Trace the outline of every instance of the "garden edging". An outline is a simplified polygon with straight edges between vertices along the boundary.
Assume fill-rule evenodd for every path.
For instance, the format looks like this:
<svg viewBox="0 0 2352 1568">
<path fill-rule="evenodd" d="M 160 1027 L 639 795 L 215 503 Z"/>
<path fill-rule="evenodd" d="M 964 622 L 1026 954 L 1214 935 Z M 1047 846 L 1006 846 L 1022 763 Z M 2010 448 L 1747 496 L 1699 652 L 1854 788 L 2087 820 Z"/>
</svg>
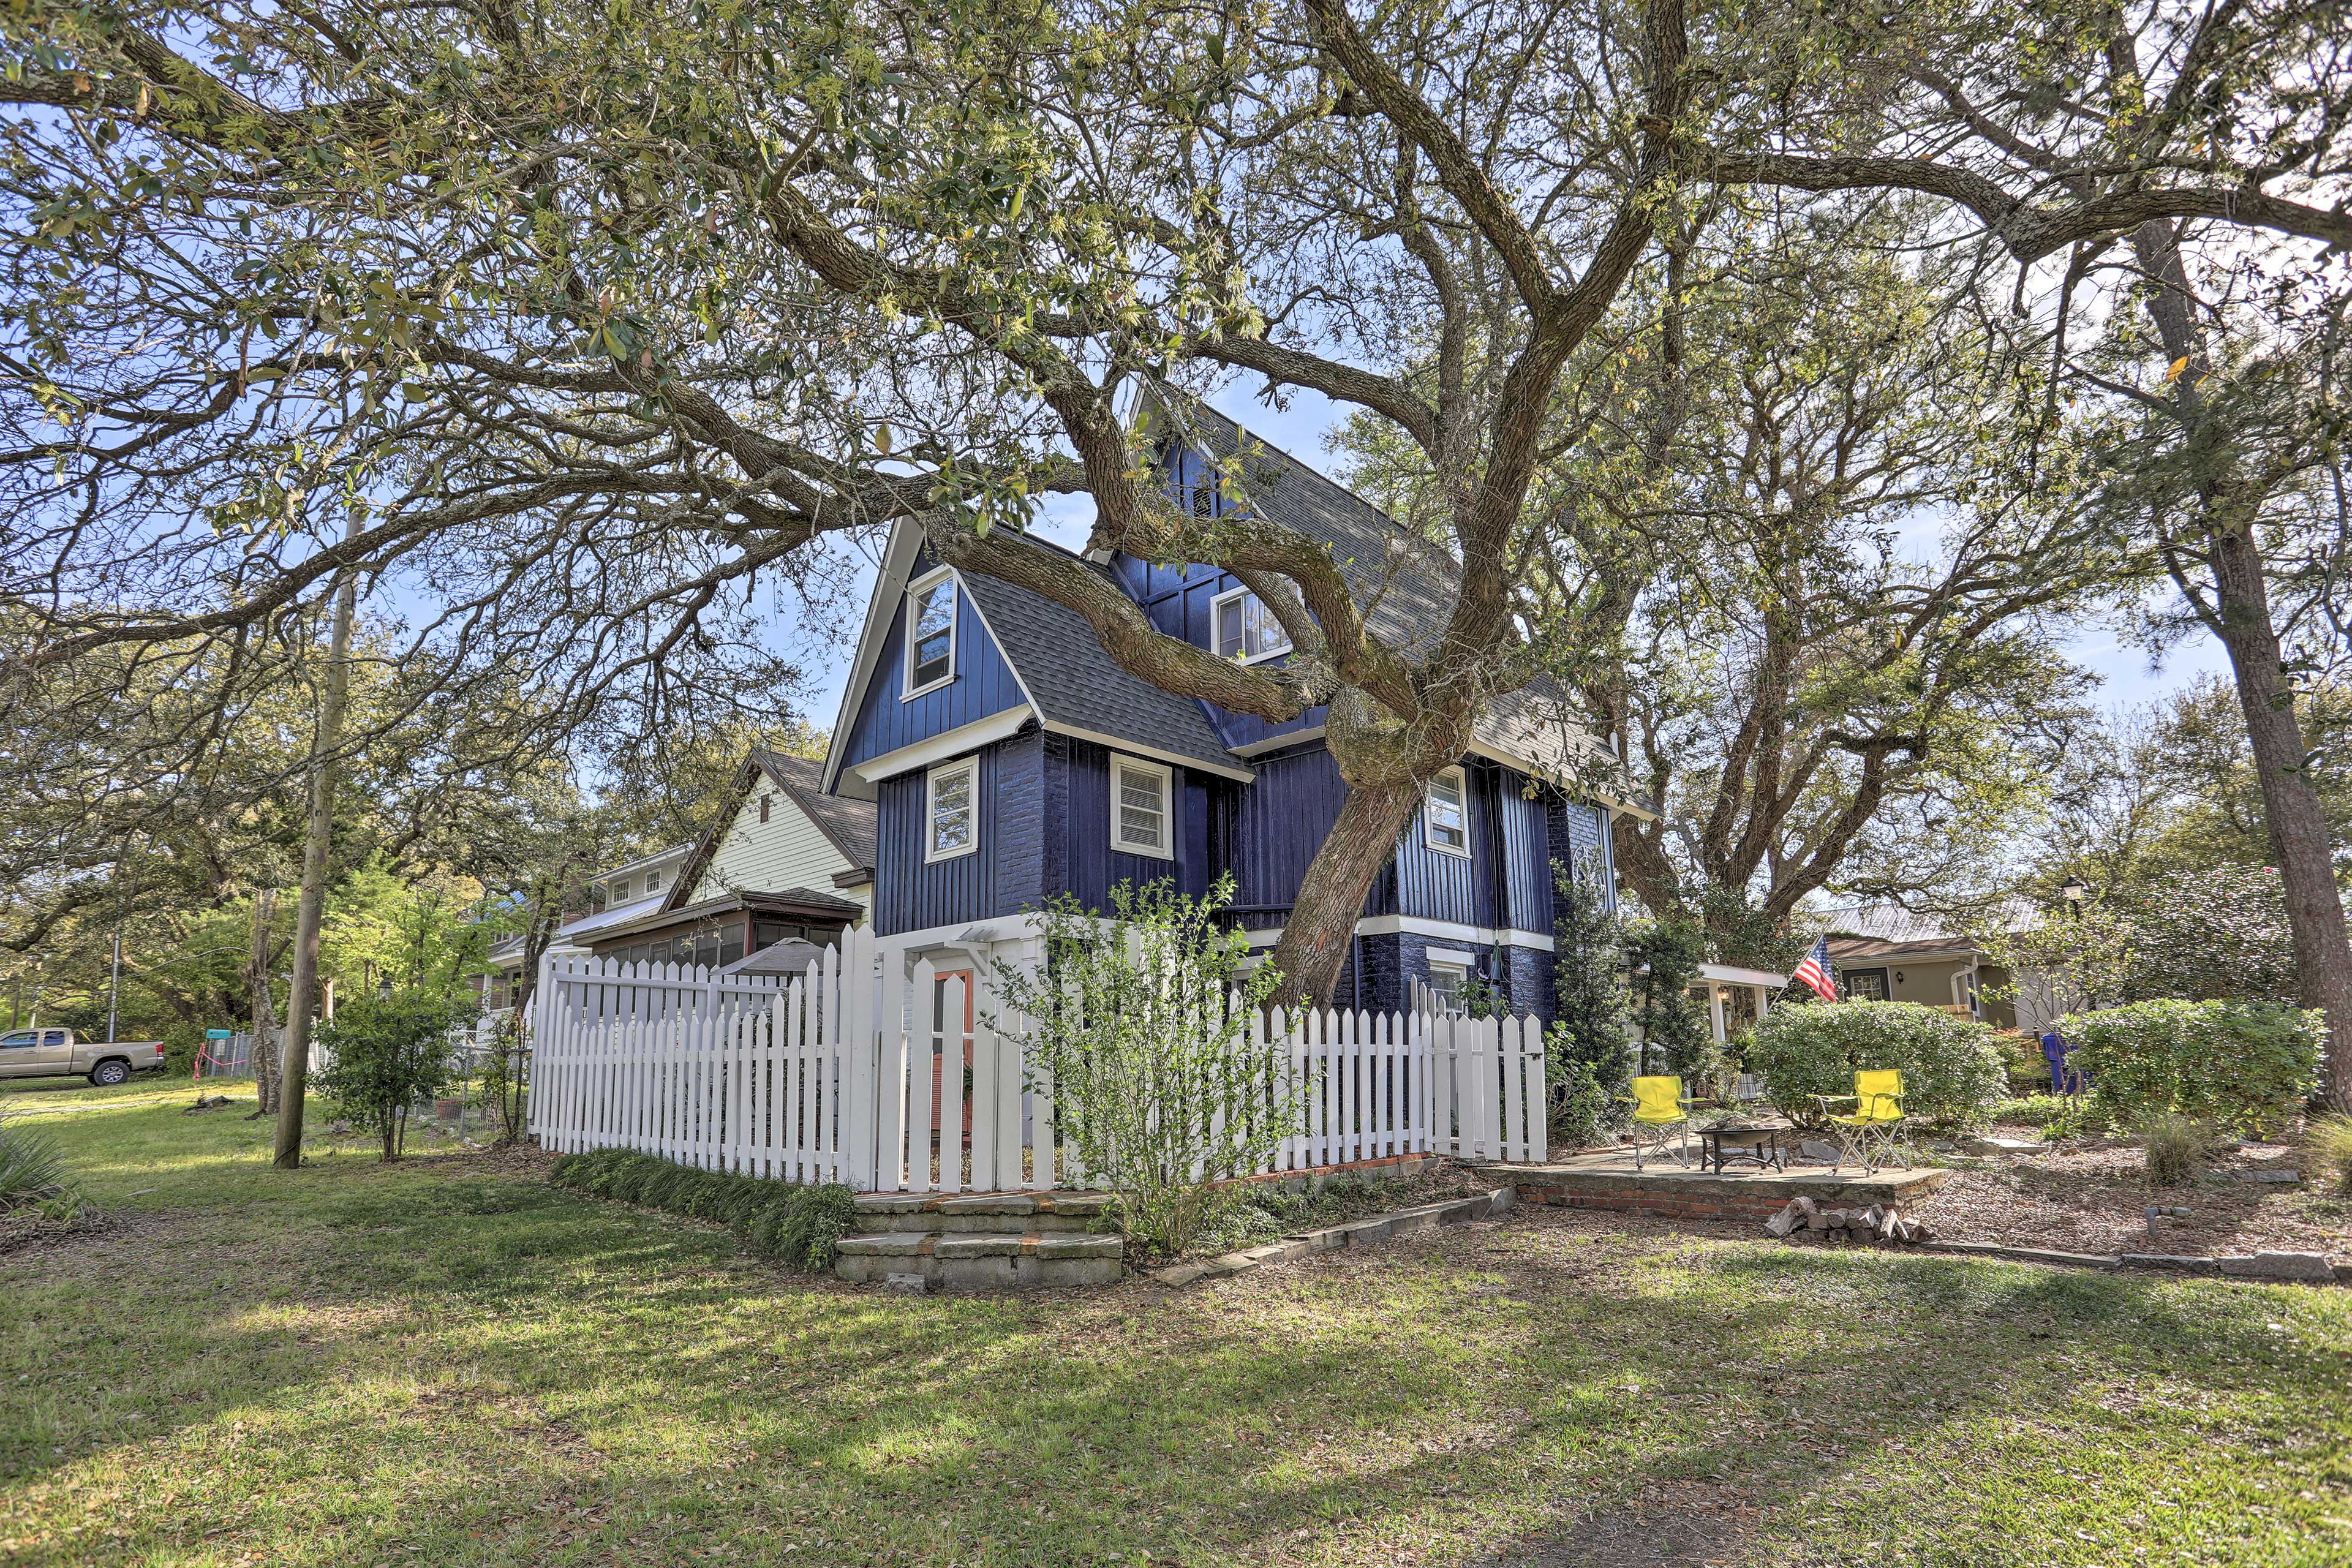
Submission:
<svg viewBox="0 0 2352 1568">
<path fill-rule="evenodd" d="M 1267 1243 L 1207 1259 L 1181 1262 L 1143 1271 L 1146 1276 L 1167 1287 L 1180 1288 L 1205 1279 L 1232 1277 L 1267 1263 L 1287 1261 L 1318 1254 L 1369 1245 L 1396 1237 L 1499 1215 L 1513 1205 L 1516 1188 L 1507 1185 L 1472 1197 L 1407 1208 L 1358 1221 L 1296 1233 Z"/>
<path fill-rule="evenodd" d="M 2352 1284 L 2352 1264 L 2331 1264 L 2319 1254 L 2267 1252 L 2248 1256 L 2234 1255 L 2215 1257 L 2132 1253 L 2115 1255 L 2080 1254 L 1991 1243 L 1941 1240 L 1916 1245 L 1911 1249 L 2056 1267 L 2082 1268 L 2104 1271 L 2147 1270 L 2231 1278 L 2268 1283 Z"/>
</svg>

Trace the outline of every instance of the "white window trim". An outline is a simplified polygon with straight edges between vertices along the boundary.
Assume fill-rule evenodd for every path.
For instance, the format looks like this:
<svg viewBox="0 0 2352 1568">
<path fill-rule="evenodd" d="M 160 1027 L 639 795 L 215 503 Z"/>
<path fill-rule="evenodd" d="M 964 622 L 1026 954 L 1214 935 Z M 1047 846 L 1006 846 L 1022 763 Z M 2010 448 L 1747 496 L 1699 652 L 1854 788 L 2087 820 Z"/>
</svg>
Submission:
<svg viewBox="0 0 2352 1568">
<path fill-rule="evenodd" d="M 1471 857 L 1469 802 L 1465 770 L 1457 764 L 1442 770 L 1433 775 L 1424 792 L 1424 839 L 1429 847 L 1442 853 L 1466 858 Z M 1450 776 L 1454 783 L 1456 797 L 1459 805 L 1464 843 L 1457 847 L 1443 841 L 1437 835 L 1431 793 L 1439 781 Z"/>
<path fill-rule="evenodd" d="M 1252 595 L 1247 587 L 1237 587 L 1217 595 L 1212 599 L 1210 636 L 1213 652 L 1219 641 L 1218 624 L 1223 607 L 1225 604 L 1244 600 Z M 1236 661 L 1244 665 L 1252 665 L 1288 655 L 1296 649 L 1288 639 L 1288 631 L 1267 611 L 1268 617 L 1286 639 L 1282 647 L 1253 655 L 1244 653 Z"/>
<path fill-rule="evenodd" d="M 908 584 L 903 609 L 902 701 L 910 700 L 942 688 L 956 678 L 956 646 L 961 609 L 961 589 L 950 593 L 949 599 L 950 617 L 948 631 L 948 673 L 919 687 L 913 685 L 916 664 L 916 626 L 918 606 L 924 594 L 942 580 L 953 581 L 952 569 L 941 567 Z"/>
<path fill-rule="evenodd" d="M 979 797 L 977 784 L 977 757 L 968 757 L 930 769 L 925 777 L 924 858 L 926 864 L 938 863 L 976 853 L 980 846 Z M 964 847 L 943 851 L 935 850 L 938 789 L 942 779 L 960 771 L 970 775 L 969 797 L 972 829 Z"/>
<path fill-rule="evenodd" d="M 1427 984 L 1432 994 L 1437 996 L 1448 1016 L 1458 1016 L 1463 1015 L 1455 1009 L 1463 1006 L 1465 999 L 1460 993 L 1466 990 L 1475 973 L 1475 963 L 1462 963 L 1447 961 L 1432 960 L 1427 964 Z M 1460 988 L 1450 999 L 1452 1005 L 1444 1005 L 1449 999 L 1446 993 L 1436 985 L 1436 973 L 1441 969 L 1460 976 Z"/>
<path fill-rule="evenodd" d="M 1175 858 L 1173 846 L 1175 808 L 1172 770 L 1164 764 L 1114 753 L 1109 769 L 1109 827 L 1110 846 L 1112 852 L 1170 860 Z M 1121 773 L 1129 770 L 1155 775 L 1160 782 L 1161 808 L 1160 824 L 1163 843 L 1159 847 L 1141 848 L 1122 840 L 1119 795 Z"/>
</svg>

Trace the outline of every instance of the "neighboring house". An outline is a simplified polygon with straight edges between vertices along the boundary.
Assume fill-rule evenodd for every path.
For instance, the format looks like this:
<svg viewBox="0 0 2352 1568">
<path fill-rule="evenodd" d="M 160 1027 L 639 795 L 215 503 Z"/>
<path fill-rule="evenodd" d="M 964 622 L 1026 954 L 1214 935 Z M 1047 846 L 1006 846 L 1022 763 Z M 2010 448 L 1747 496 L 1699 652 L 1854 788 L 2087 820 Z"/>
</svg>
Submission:
<svg viewBox="0 0 2352 1568">
<path fill-rule="evenodd" d="M 1827 947 L 1842 996 L 1912 1002 L 1959 1011 L 2000 1028 L 2038 1033 L 2046 1021 L 2032 999 L 2040 990 L 2030 973 L 2021 984 L 2007 968 L 1987 958 L 1979 942 L 1956 917 L 1911 911 L 1893 904 L 1869 904 L 1817 911 L 1827 922 Z M 1975 922 L 1981 928 L 2013 929 L 2035 917 L 2022 903 L 1994 910 Z"/>
<path fill-rule="evenodd" d="M 599 957 L 730 967 L 782 942 L 830 944 L 846 926 L 870 921 L 874 903 L 877 807 L 869 801 L 823 795 L 818 787 L 823 767 L 813 760 L 754 749 L 719 801 L 714 825 L 683 858 L 664 899 L 625 921 L 602 925 L 585 944 Z"/>
<path fill-rule="evenodd" d="M 1261 949 L 1276 941 L 1306 869 L 1347 793 L 1323 737 L 1322 709 L 1279 725 L 1163 691 L 1118 668 L 1077 614 L 1013 584 L 939 565 L 911 521 L 893 531 L 862 633 L 823 775 L 828 794 L 873 801 L 878 816 L 872 910 L 876 931 L 948 956 L 1025 934 L 1022 913 L 1066 891 L 1099 909 L 1115 883 L 1166 879 L 1195 896 L 1229 871 L 1236 882 L 1234 914 Z M 1334 1004 L 1397 1010 L 1416 981 L 1455 996 L 1477 975 L 1517 1010 L 1552 1014 L 1553 863 L 1589 865 L 1613 894 L 1608 825 L 1622 802 L 1574 798 L 1559 785 L 1612 759 L 1557 717 L 1564 694 L 1548 686 L 1496 702 L 1458 764 L 1442 772 L 1370 891 Z M 1249 505 L 1328 543 L 1380 633 L 1409 649 L 1437 635 L 1453 605 L 1455 566 L 1351 493 L 1286 457 L 1254 447 L 1242 494 Z M 1281 627 L 1232 576 L 1207 566 L 1155 566 L 1121 555 L 1092 566 L 1168 633 L 1242 661 L 1278 659 L 1288 650 Z M 1201 450 L 1172 440 L 1159 454 L 1164 480 L 1181 503 L 1210 516 L 1231 508 Z M 1187 413 L 1207 446 L 1230 455 L 1248 437 L 1223 417 L 1196 407 Z"/>
<path fill-rule="evenodd" d="M 591 883 L 588 910 L 567 918 L 558 927 L 546 951 L 553 956 L 578 956 L 593 952 L 600 935 L 660 910 L 695 846 L 681 844 L 600 872 Z M 520 992 L 526 938 L 515 933 L 495 943 L 485 959 L 489 972 L 478 987 L 486 1009 L 496 1014 L 510 1007 Z"/>
</svg>

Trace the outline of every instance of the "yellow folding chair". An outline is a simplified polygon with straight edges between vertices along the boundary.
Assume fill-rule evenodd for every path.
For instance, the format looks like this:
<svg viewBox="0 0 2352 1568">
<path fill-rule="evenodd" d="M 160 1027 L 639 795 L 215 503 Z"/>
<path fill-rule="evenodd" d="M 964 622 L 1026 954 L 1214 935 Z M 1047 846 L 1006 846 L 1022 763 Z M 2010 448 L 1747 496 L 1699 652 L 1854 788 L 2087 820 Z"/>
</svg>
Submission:
<svg viewBox="0 0 2352 1568">
<path fill-rule="evenodd" d="M 1688 1109 L 1693 1101 L 1684 1091 L 1680 1076 L 1645 1076 L 1632 1079 L 1633 1096 L 1621 1098 L 1634 1107 L 1632 1127 L 1636 1169 L 1643 1169 L 1644 1152 L 1666 1153 L 1670 1136 L 1679 1135 L 1679 1145 L 1673 1152 L 1677 1164 L 1686 1164 L 1690 1122 Z"/>
<path fill-rule="evenodd" d="M 1819 1113 L 1835 1135 L 1842 1154 L 1832 1170 L 1841 1169 L 1845 1158 L 1853 1158 L 1870 1175 L 1889 1161 L 1898 1161 L 1906 1170 L 1912 1168 L 1903 1139 L 1906 1122 L 1901 1072 L 1895 1069 L 1857 1070 L 1853 1096 L 1814 1096 Z M 1854 1109 L 1849 1113 L 1838 1113 L 1832 1107 L 1851 1104 Z"/>
</svg>

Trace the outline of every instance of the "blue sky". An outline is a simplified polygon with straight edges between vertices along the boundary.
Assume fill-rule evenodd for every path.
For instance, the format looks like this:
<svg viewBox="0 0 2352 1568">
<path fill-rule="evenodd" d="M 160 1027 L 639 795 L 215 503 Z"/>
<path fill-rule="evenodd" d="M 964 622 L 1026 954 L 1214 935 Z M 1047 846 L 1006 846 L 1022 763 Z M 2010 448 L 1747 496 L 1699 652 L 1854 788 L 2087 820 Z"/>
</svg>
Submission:
<svg viewBox="0 0 2352 1568">
<path fill-rule="evenodd" d="M 2146 650 L 2122 643 L 2111 626 L 2084 622 L 2063 643 L 2069 656 L 2102 679 L 2101 705 L 2123 709 L 2151 702 L 2208 673 L 2228 674 L 2227 657 L 2215 639 L 2200 637 L 2186 638 L 2169 651 L 2160 667 L 2152 668 Z M 1277 408 L 1259 401 L 1246 385 L 1235 384 L 1210 397 L 1211 404 L 1265 441 L 1328 474 L 1334 468 L 1323 438 L 1345 416 L 1340 407 L 1317 394 L 1294 390 L 1286 407 Z M 807 716 L 819 726 L 833 724 L 859 629 L 854 623 L 803 640 L 803 658 L 812 683 Z M 1078 502 L 1076 521 L 1044 530 L 1060 542 L 1074 544 L 1083 538 L 1084 502 Z M 869 594 L 873 573 L 868 566 L 860 578 L 860 594 Z"/>
</svg>

